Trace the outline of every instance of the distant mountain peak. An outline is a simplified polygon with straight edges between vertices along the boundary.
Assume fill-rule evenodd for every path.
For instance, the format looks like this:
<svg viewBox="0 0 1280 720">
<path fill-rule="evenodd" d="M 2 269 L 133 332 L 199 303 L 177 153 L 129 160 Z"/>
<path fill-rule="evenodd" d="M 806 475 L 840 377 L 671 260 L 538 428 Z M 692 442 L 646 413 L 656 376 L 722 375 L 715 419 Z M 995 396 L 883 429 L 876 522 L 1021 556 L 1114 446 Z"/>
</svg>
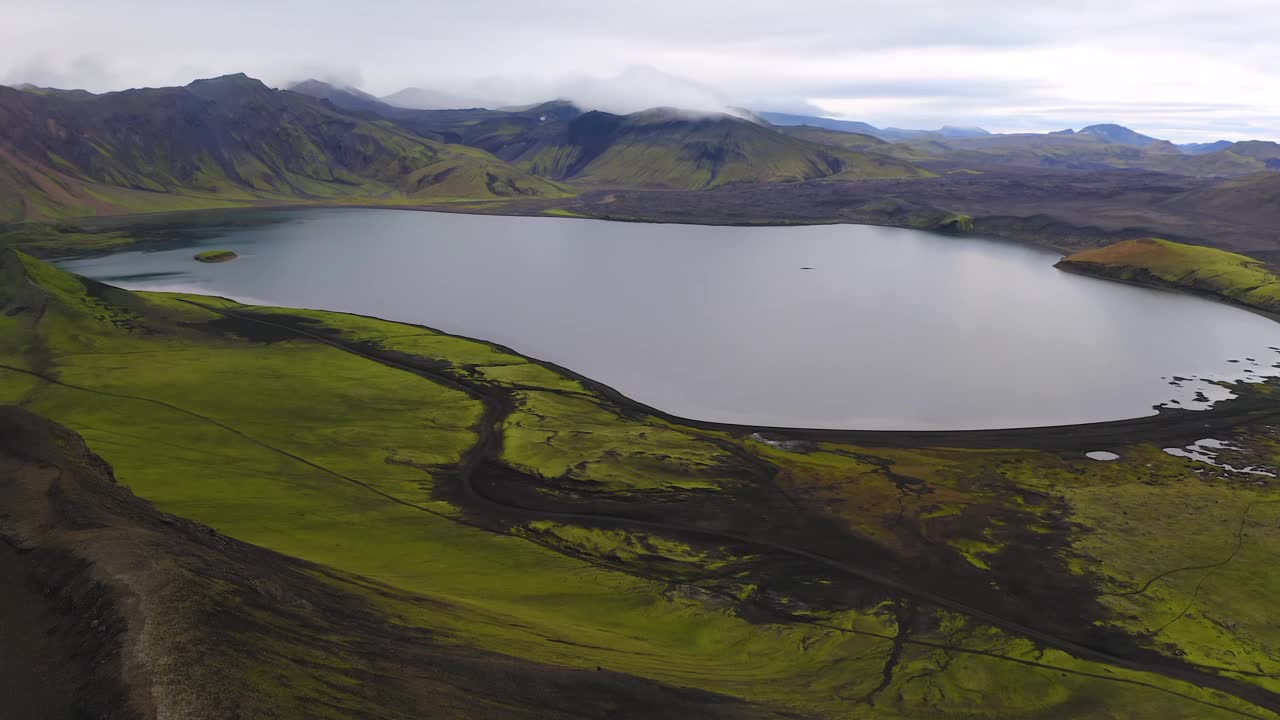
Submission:
<svg viewBox="0 0 1280 720">
<path fill-rule="evenodd" d="M 1178 147 L 1185 152 L 1191 154 L 1205 154 L 1230 149 L 1236 143 L 1226 140 L 1220 140 L 1215 142 L 1203 143 L 1190 143 L 1180 144 Z"/>
<path fill-rule="evenodd" d="M 692 111 L 674 107 L 665 106 L 651 108 L 625 116 L 636 122 L 648 124 L 670 122 L 706 122 L 710 121 L 737 122 L 751 122 L 738 116 L 720 112 L 714 112 Z"/>
<path fill-rule="evenodd" d="M 770 123 L 763 117 L 759 114 L 747 108 L 735 106 L 727 107 L 727 112 L 733 115 L 758 125 L 769 125 Z"/>
<path fill-rule="evenodd" d="M 1137 147 L 1144 147 L 1156 144 L 1163 141 L 1156 138 L 1139 133 L 1129 128 L 1116 124 L 1107 123 L 1091 125 L 1081 129 L 1077 134 L 1096 137 L 1106 142 Z"/>
<path fill-rule="evenodd" d="M 399 108 L 421 110 L 458 109 L 472 109 L 485 107 L 484 103 L 474 98 L 448 92 L 418 87 L 409 87 L 378 99 L 382 102 Z"/>
<path fill-rule="evenodd" d="M 974 126 L 945 126 L 937 130 L 908 129 L 891 127 L 880 128 L 864 122 L 839 120 L 825 117 L 769 112 L 761 112 L 756 116 L 771 124 L 781 126 L 794 126 L 803 125 L 841 132 L 848 132 L 866 135 L 890 142 L 898 142 L 912 140 L 956 139 L 986 137 L 993 134 L 983 128 Z"/>
<path fill-rule="evenodd" d="M 243 73 L 237 73 L 212 78 L 195 80 L 187 85 L 186 89 L 193 94 L 209 100 L 218 101 L 271 91 L 264 83 Z"/>
<path fill-rule="evenodd" d="M 288 85 L 288 91 L 327 101 L 339 109 L 360 113 L 372 113 L 377 114 L 387 107 L 382 101 L 370 94 L 350 86 L 338 87 L 326 82 L 314 79 L 310 79 Z"/>
<path fill-rule="evenodd" d="M 96 97 L 94 93 L 81 89 L 63 89 L 48 87 L 43 87 L 30 83 L 20 83 L 9 87 L 14 90 L 40 95 L 61 97 L 67 99 L 82 99 Z"/>
<path fill-rule="evenodd" d="M 841 132 L 848 132 L 864 134 L 879 137 L 879 129 L 865 122 L 841 120 L 816 116 L 772 112 L 764 111 L 757 115 L 772 125 L 783 126 L 795 126 L 804 125 Z"/>
<path fill-rule="evenodd" d="M 261 81 L 250 77 L 246 73 L 237 73 L 194 80 L 186 86 L 189 87 L 196 86 L 229 85 L 238 85 L 260 87 L 267 87 Z"/>
<path fill-rule="evenodd" d="M 302 81 L 293 83 L 286 88 L 292 91 L 315 96 L 322 96 L 328 94 L 344 93 L 356 96 L 371 101 L 378 101 L 377 97 L 352 86 L 337 86 L 327 82 L 312 78 Z"/>
<path fill-rule="evenodd" d="M 1237 155 L 1265 162 L 1269 169 L 1275 169 L 1280 166 L 1280 144 L 1270 141 L 1252 140 L 1254 141 L 1243 141 L 1232 143 L 1225 149 Z"/>
<path fill-rule="evenodd" d="M 527 107 L 519 112 L 527 116 L 535 117 L 541 122 L 570 121 L 584 114 L 583 110 L 570 100 L 558 99 Z"/>
<path fill-rule="evenodd" d="M 944 136 L 949 137 L 983 137 L 991 135 L 991 132 L 983 128 L 976 126 L 957 126 L 945 125 L 938 132 Z"/>
</svg>

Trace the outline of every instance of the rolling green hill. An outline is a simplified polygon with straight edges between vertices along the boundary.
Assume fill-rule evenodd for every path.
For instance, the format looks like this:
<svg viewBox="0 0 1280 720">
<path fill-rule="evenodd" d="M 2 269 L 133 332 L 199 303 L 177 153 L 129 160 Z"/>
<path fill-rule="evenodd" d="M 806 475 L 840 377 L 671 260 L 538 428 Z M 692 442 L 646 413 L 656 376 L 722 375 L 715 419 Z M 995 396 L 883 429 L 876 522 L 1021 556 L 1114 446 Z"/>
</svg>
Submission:
<svg viewBox="0 0 1280 720">
<path fill-rule="evenodd" d="M 1237 156 L 1248 157 L 1268 163 L 1268 167 L 1275 167 L 1280 166 L 1280 143 L 1268 141 L 1240 141 L 1230 145 L 1226 150 Z"/>
<path fill-rule="evenodd" d="M 1155 238 L 1127 241 L 1100 248 L 1090 249 L 1069 255 L 1058 263 L 1059 268 L 1133 283 L 1190 291 L 1270 312 L 1280 312 L 1280 279 L 1259 261 L 1250 257 L 1217 249 L 1190 245 Z"/>
<path fill-rule="evenodd" d="M 331 104 L 296 93 L 272 90 L 256 80 L 238 75 L 198 81 L 181 88 L 141 89 L 71 100 L 59 95 L 0 88 L 0 220 L 40 220 L 79 215 L 168 210 L 280 201 L 410 203 L 423 201 L 565 195 L 563 188 L 522 172 L 480 150 L 431 141 L 384 121 L 371 121 L 340 112 Z"/>
<path fill-rule="evenodd" d="M 870 135 L 803 125 L 794 126 L 775 126 L 778 131 L 788 136 L 817 144 L 889 156 L 911 162 L 927 161 L 936 157 L 938 147 L 945 153 L 947 148 L 931 140 L 908 143 L 886 141 Z"/>
<path fill-rule="evenodd" d="M 884 153 L 892 151 L 896 146 L 892 143 L 863 133 L 833 130 L 819 127 L 803 125 L 794 126 L 776 126 L 778 131 L 788 136 L 816 143 L 849 149 L 871 150 Z"/>
<path fill-rule="evenodd" d="M 930 174 L 906 161 L 876 153 L 826 146 L 783 134 L 773 128 L 726 115 L 692 115 L 669 109 L 657 109 L 625 116 L 592 111 L 577 117 L 553 132 L 544 133 L 513 156 L 502 150 L 499 154 L 533 174 L 557 180 L 568 180 L 587 185 L 692 189 L 701 189 L 736 183 L 785 182 L 814 179 L 859 179 L 924 177 Z"/>
</svg>

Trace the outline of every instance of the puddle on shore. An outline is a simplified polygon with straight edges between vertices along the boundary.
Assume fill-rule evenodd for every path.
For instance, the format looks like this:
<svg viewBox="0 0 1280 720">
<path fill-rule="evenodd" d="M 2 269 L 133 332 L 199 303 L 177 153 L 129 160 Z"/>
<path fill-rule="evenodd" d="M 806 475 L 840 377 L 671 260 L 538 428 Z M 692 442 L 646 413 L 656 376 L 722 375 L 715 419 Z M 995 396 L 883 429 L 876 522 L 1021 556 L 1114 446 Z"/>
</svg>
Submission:
<svg viewBox="0 0 1280 720">
<path fill-rule="evenodd" d="M 1220 402 L 1233 399 L 1239 396 L 1226 386 L 1237 382 L 1260 383 L 1280 376 L 1280 363 L 1252 357 L 1228 359 L 1230 370 L 1209 377 L 1194 375 L 1187 376 L 1175 375 L 1162 377 L 1174 390 L 1173 398 L 1155 407 L 1160 408 L 1173 408 L 1199 411 L 1210 409 Z M 1274 360 L 1280 361 L 1280 349 L 1269 347 L 1277 356 Z"/>
<path fill-rule="evenodd" d="M 1272 477 L 1276 477 L 1276 473 L 1254 466 L 1237 468 L 1230 464 L 1217 461 L 1220 451 L 1237 449 L 1229 443 L 1212 438 L 1204 438 L 1184 447 L 1171 447 L 1163 449 L 1165 453 L 1173 456 L 1185 458 L 1234 473 Z"/>
</svg>

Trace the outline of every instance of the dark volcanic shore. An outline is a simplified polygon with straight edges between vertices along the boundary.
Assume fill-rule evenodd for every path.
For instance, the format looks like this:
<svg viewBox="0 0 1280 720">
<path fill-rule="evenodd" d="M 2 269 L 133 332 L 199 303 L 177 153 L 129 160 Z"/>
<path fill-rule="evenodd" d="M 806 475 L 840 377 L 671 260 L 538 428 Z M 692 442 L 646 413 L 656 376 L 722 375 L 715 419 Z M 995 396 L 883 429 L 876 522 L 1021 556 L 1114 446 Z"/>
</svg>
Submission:
<svg viewBox="0 0 1280 720">
<path fill-rule="evenodd" d="M 931 179 L 791 183 L 766 186 L 740 185 L 699 192 L 648 190 L 597 191 L 563 204 L 567 209 L 602 219 L 715 224 L 774 224 L 857 223 L 947 231 L 947 222 L 958 214 L 973 218 L 967 233 L 1041 245 L 1066 252 L 1149 236 L 1243 251 L 1265 260 L 1280 251 L 1280 237 L 1273 208 L 1223 216 L 1192 203 L 1180 202 L 1183 195 L 1205 185 L 1201 179 L 1139 171 L 1023 171 L 954 173 Z"/>
<path fill-rule="evenodd" d="M 200 237 L 201 229 L 191 227 L 192 219 L 216 213 L 221 222 L 236 224 L 262 222 L 262 211 L 274 208 L 347 207 L 543 217 L 550 216 L 634 222 L 734 225 L 872 224 L 998 238 L 1050 248 L 1064 253 L 1152 236 L 1243 252 L 1269 263 L 1280 257 L 1280 209 L 1262 204 L 1250 212 L 1221 212 L 1213 205 L 1196 200 L 1210 180 L 1137 170 L 1079 170 L 1003 168 L 980 173 L 940 170 L 940 177 L 923 179 L 831 181 L 730 185 L 710 190 L 583 189 L 578 196 L 566 198 L 524 198 L 403 205 L 354 202 L 265 202 L 242 208 L 76 219 L 57 226 L 62 239 L 35 231 L 39 226 L 0 226 L 0 245 L 10 245 L 43 258 L 109 253 L 127 247 L 156 247 L 175 237 Z M 127 236 L 120 246 L 96 248 L 94 238 L 114 233 Z"/>
</svg>

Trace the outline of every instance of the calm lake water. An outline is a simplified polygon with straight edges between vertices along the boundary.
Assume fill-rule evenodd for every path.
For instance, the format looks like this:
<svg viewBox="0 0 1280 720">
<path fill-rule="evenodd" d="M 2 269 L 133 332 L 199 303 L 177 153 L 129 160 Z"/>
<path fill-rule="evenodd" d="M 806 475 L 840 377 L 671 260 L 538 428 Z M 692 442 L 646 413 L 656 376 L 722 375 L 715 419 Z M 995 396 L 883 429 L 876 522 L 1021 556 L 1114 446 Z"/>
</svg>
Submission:
<svg viewBox="0 0 1280 720">
<path fill-rule="evenodd" d="M 490 217 L 387 210 L 325 209 L 274 212 L 272 225 L 209 226 L 205 238 L 174 241 L 163 249 L 64 262 L 66 269 L 123 287 L 217 294 L 255 303 L 348 311 L 425 325 L 502 344 L 595 378 L 642 402 L 682 416 L 704 420 L 785 426 L 874 429 L 958 429 L 1053 425 L 1150 415 L 1154 405 L 1174 400 L 1193 408 L 1197 390 L 1219 399 L 1225 391 L 1203 382 L 1171 383 L 1173 377 L 1231 379 L 1280 373 L 1280 325 L 1258 315 L 1200 299 L 1067 274 L 1053 268 L 1057 254 L 1005 243 L 864 226 L 753 228 L 631 224 L 566 219 Z M 241 259 L 212 266 L 193 261 L 196 250 L 233 249 Z"/>
</svg>

